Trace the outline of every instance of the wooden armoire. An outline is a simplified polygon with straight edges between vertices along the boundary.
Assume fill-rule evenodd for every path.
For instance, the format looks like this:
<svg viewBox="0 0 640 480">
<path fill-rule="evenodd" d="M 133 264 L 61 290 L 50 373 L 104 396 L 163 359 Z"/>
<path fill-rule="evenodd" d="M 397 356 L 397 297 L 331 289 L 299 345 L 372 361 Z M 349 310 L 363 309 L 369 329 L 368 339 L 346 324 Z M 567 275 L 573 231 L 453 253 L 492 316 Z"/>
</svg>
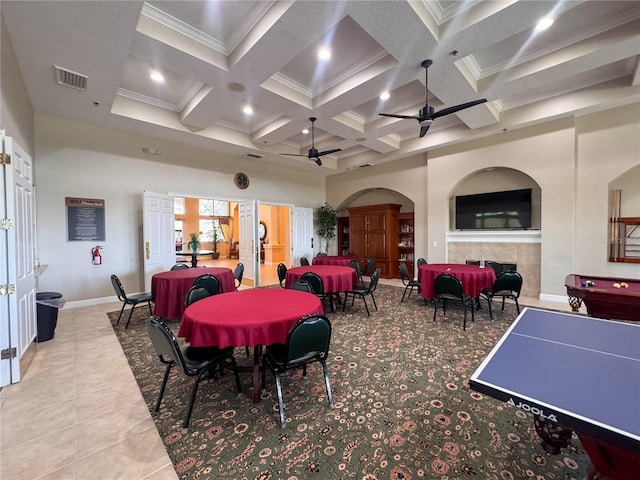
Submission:
<svg viewBox="0 0 640 480">
<path fill-rule="evenodd" d="M 398 258 L 397 241 L 397 231 L 398 227 L 397 216 L 402 206 L 395 204 L 381 204 L 349 208 L 349 250 L 355 253 L 361 262 L 365 262 L 368 257 L 373 256 L 376 261 L 376 267 L 381 267 L 381 278 L 391 278 L 397 276 L 397 262 Z"/>
</svg>

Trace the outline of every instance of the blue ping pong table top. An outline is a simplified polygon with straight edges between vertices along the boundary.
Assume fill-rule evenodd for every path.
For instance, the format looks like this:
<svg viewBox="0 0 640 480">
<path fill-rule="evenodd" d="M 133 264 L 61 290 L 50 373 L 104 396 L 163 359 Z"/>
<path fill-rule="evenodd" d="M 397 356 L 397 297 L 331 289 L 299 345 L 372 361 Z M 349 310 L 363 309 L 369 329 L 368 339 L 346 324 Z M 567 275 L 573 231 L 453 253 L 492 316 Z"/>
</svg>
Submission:
<svg viewBox="0 0 640 480">
<path fill-rule="evenodd" d="M 640 325 L 530 308 L 525 308 L 470 378 L 470 387 L 475 390 L 556 422 L 565 427 L 636 452 L 640 452 Z"/>
</svg>

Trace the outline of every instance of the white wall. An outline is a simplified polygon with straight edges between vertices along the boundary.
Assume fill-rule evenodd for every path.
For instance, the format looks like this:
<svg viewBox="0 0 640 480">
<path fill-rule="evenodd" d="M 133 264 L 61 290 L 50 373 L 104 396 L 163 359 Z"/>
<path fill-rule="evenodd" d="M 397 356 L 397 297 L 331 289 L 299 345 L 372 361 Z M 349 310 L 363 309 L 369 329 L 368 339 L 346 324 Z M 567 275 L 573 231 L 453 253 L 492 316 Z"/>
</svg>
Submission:
<svg viewBox="0 0 640 480">
<path fill-rule="evenodd" d="M 324 202 L 325 181 L 322 176 L 275 168 L 245 158 L 221 158 L 209 152 L 59 119 L 37 115 L 36 120 L 36 177 L 38 231 L 37 236 L 39 259 L 47 268 L 39 282 L 40 290 L 61 291 L 69 302 L 114 296 L 109 277 L 114 273 L 120 277 L 127 292 L 143 291 L 142 226 L 142 191 L 205 195 L 228 200 L 254 198 L 274 203 L 281 203 L 314 208 Z M 66 242 L 65 197 L 105 199 L 106 241 L 102 242 L 103 266 L 91 265 L 90 249 L 96 242 Z M 180 166 L 181 158 L 205 157 L 216 171 L 199 170 Z M 161 149 L 163 164 L 147 160 L 141 150 L 144 145 Z M 239 170 L 250 176 L 250 187 L 245 190 L 237 190 L 232 177 Z"/>
</svg>

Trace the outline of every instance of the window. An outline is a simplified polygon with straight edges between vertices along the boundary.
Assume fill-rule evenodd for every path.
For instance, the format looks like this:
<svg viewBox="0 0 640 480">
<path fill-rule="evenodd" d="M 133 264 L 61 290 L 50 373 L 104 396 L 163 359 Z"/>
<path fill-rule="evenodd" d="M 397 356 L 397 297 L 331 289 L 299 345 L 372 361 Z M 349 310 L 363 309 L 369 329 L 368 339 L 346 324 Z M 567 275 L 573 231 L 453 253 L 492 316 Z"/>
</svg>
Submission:
<svg viewBox="0 0 640 480">
<path fill-rule="evenodd" d="M 199 199 L 199 216 L 220 216 L 227 217 L 229 214 L 229 203 L 225 201 L 222 201 L 210 199 Z"/>
<path fill-rule="evenodd" d="M 174 214 L 177 215 L 184 215 L 185 211 L 185 199 L 181 197 L 174 197 Z"/>
<path fill-rule="evenodd" d="M 199 221 L 200 239 L 202 241 L 209 242 L 213 242 L 213 233 L 215 228 L 218 243 L 226 240 L 220 227 L 219 220 L 215 219 L 202 219 L 202 217 Z"/>
</svg>

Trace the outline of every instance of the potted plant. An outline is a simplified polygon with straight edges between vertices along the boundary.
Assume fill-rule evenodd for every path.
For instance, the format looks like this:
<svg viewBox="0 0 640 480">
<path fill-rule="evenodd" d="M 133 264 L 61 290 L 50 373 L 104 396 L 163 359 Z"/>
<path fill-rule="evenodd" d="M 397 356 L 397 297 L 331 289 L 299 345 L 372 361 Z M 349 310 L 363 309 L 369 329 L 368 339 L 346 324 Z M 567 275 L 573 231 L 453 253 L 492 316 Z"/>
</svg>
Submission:
<svg viewBox="0 0 640 480">
<path fill-rule="evenodd" d="M 218 238 L 217 228 L 213 227 L 212 238 L 212 246 L 213 250 L 212 257 L 214 259 L 218 259 L 220 254 L 217 251 L 217 245 L 219 241 Z"/>
<path fill-rule="evenodd" d="M 199 237 L 197 233 L 191 233 L 190 236 L 190 240 L 187 245 L 190 251 L 195 252 L 199 250 L 201 245 L 199 239 Z"/>
<path fill-rule="evenodd" d="M 333 208 L 325 202 L 325 203 L 316 209 L 316 232 L 320 237 L 325 239 L 325 253 L 328 253 L 330 241 L 336 237 L 336 231 L 338 215 L 338 211 Z"/>
</svg>

